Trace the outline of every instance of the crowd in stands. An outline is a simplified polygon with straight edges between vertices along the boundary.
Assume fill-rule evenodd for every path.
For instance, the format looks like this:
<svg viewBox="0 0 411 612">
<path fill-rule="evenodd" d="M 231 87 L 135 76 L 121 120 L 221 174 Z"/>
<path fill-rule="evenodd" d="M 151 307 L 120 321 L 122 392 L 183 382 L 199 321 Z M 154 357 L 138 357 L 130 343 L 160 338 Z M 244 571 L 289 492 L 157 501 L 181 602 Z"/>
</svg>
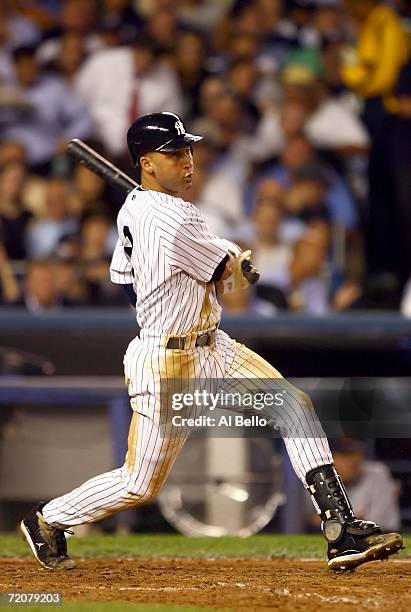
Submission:
<svg viewBox="0 0 411 612">
<path fill-rule="evenodd" d="M 0 303 L 4 306 L 21 305 L 34 312 L 77 306 L 126 306 L 127 300 L 120 288 L 109 282 L 109 263 L 116 239 L 116 215 L 124 198 L 84 167 L 75 164 L 65 150 L 71 138 L 83 139 L 135 178 L 126 149 L 126 129 L 139 115 L 166 110 L 181 114 L 187 129 L 205 137 L 195 148 L 194 186 L 185 197 L 197 205 L 215 233 L 253 250 L 253 258 L 262 275 L 257 287 L 224 298 L 225 308 L 233 313 L 255 312 L 269 317 L 283 310 L 318 315 L 355 309 L 395 309 L 411 317 L 411 1 L 405 0 L 5 0 L 0 4 Z"/>
</svg>

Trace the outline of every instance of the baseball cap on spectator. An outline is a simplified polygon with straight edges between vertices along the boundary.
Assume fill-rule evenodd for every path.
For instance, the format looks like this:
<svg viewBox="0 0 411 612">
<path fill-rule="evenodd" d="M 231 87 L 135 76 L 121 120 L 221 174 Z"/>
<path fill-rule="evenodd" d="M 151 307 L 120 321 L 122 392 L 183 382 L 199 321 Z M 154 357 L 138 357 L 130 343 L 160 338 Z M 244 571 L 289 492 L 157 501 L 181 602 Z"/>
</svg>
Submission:
<svg viewBox="0 0 411 612">
<path fill-rule="evenodd" d="M 283 83 L 288 85 L 305 86 L 311 86 L 320 78 L 324 76 L 324 66 L 319 52 L 315 49 L 299 49 L 291 53 L 281 75 Z"/>
</svg>

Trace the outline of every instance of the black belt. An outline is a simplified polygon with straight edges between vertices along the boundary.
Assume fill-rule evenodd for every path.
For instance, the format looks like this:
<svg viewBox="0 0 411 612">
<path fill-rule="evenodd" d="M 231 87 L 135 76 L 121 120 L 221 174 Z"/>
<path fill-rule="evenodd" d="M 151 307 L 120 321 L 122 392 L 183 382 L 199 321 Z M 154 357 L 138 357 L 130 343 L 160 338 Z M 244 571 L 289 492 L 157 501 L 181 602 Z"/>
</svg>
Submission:
<svg viewBox="0 0 411 612">
<path fill-rule="evenodd" d="M 166 347 L 168 349 L 177 349 L 184 350 L 186 346 L 191 344 L 189 337 L 183 336 L 178 336 L 170 337 L 167 342 Z M 200 332 L 195 341 L 194 347 L 201 346 L 210 346 L 214 343 L 216 330 L 211 330 L 210 332 L 202 333 Z"/>
</svg>

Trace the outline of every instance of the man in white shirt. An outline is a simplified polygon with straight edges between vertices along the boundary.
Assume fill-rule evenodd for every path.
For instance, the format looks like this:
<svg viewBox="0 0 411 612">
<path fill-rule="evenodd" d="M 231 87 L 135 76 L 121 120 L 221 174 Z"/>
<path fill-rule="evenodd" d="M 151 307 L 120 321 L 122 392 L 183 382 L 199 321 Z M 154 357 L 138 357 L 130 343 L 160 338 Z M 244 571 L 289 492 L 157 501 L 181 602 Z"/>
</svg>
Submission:
<svg viewBox="0 0 411 612">
<path fill-rule="evenodd" d="M 384 462 L 365 460 L 365 446 L 361 441 L 348 438 L 335 439 L 332 447 L 334 460 L 338 471 L 344 482 L 356 515 L 360 518 L 368 517 L 387 530 L 396 530 L 400 529 L 401 520 L 400 515 L 398 486 Z M 312 526 L 319 526 L 317 516 L 312 511 L 311 500 L 306 496 L 306 509 L 308 522 Z"/>
<path fill-rule="evenodd" d="M 174 72 L 158 60 L 158 54 L 155 44 L 149 37 L 140 36 L 132 47 L 121 47 L 102 51 L 92 56 L 86 63 L 80 72 L 76 84 L 76 90 L 87 106 L 93 118 L 97 135 L 112 156 L 119 157 L 125 152 L 124 144 L 128 127 L 137 117 L 153 112 L 159 112 L 164 109 L 179 113 L 182 106 L 181 93 Z"/>
<path fill-rule="evenodd" d="M 291 135 L 288 127 L 294 123 L 294 128 L 305 134 L 315 148 L 332 151 L 345 155 L 367 152 L 370 144 L 368 133 L 360 119 L 352 109 L 337 96 L 330 95 L 321 81 L 307 66 L 297 64 L 286 67 L 282 73 L 283 93 L 283 104 L 280 108 L 274 107 L 268 107 L 259 123 L 255 140 L 252 150 L 255 158 L 260 160 L 280 153 Z"/>
</svg>

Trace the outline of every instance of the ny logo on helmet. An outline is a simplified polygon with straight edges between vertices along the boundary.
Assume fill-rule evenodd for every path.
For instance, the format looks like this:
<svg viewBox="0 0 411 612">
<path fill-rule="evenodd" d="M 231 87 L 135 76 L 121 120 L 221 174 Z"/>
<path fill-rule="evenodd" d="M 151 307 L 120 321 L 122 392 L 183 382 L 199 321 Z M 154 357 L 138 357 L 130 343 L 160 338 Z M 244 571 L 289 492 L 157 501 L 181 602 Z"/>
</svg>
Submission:
<svg viewBox="0 0 411 612">
<path fill-rule="evenodd" d="M 185 133 L 185 129 L 181 120 L 177 120 L 175 123 L 175 129 L 176 129 L 178 134 L 180 135 L 184 135 Z"/>
</svg>

